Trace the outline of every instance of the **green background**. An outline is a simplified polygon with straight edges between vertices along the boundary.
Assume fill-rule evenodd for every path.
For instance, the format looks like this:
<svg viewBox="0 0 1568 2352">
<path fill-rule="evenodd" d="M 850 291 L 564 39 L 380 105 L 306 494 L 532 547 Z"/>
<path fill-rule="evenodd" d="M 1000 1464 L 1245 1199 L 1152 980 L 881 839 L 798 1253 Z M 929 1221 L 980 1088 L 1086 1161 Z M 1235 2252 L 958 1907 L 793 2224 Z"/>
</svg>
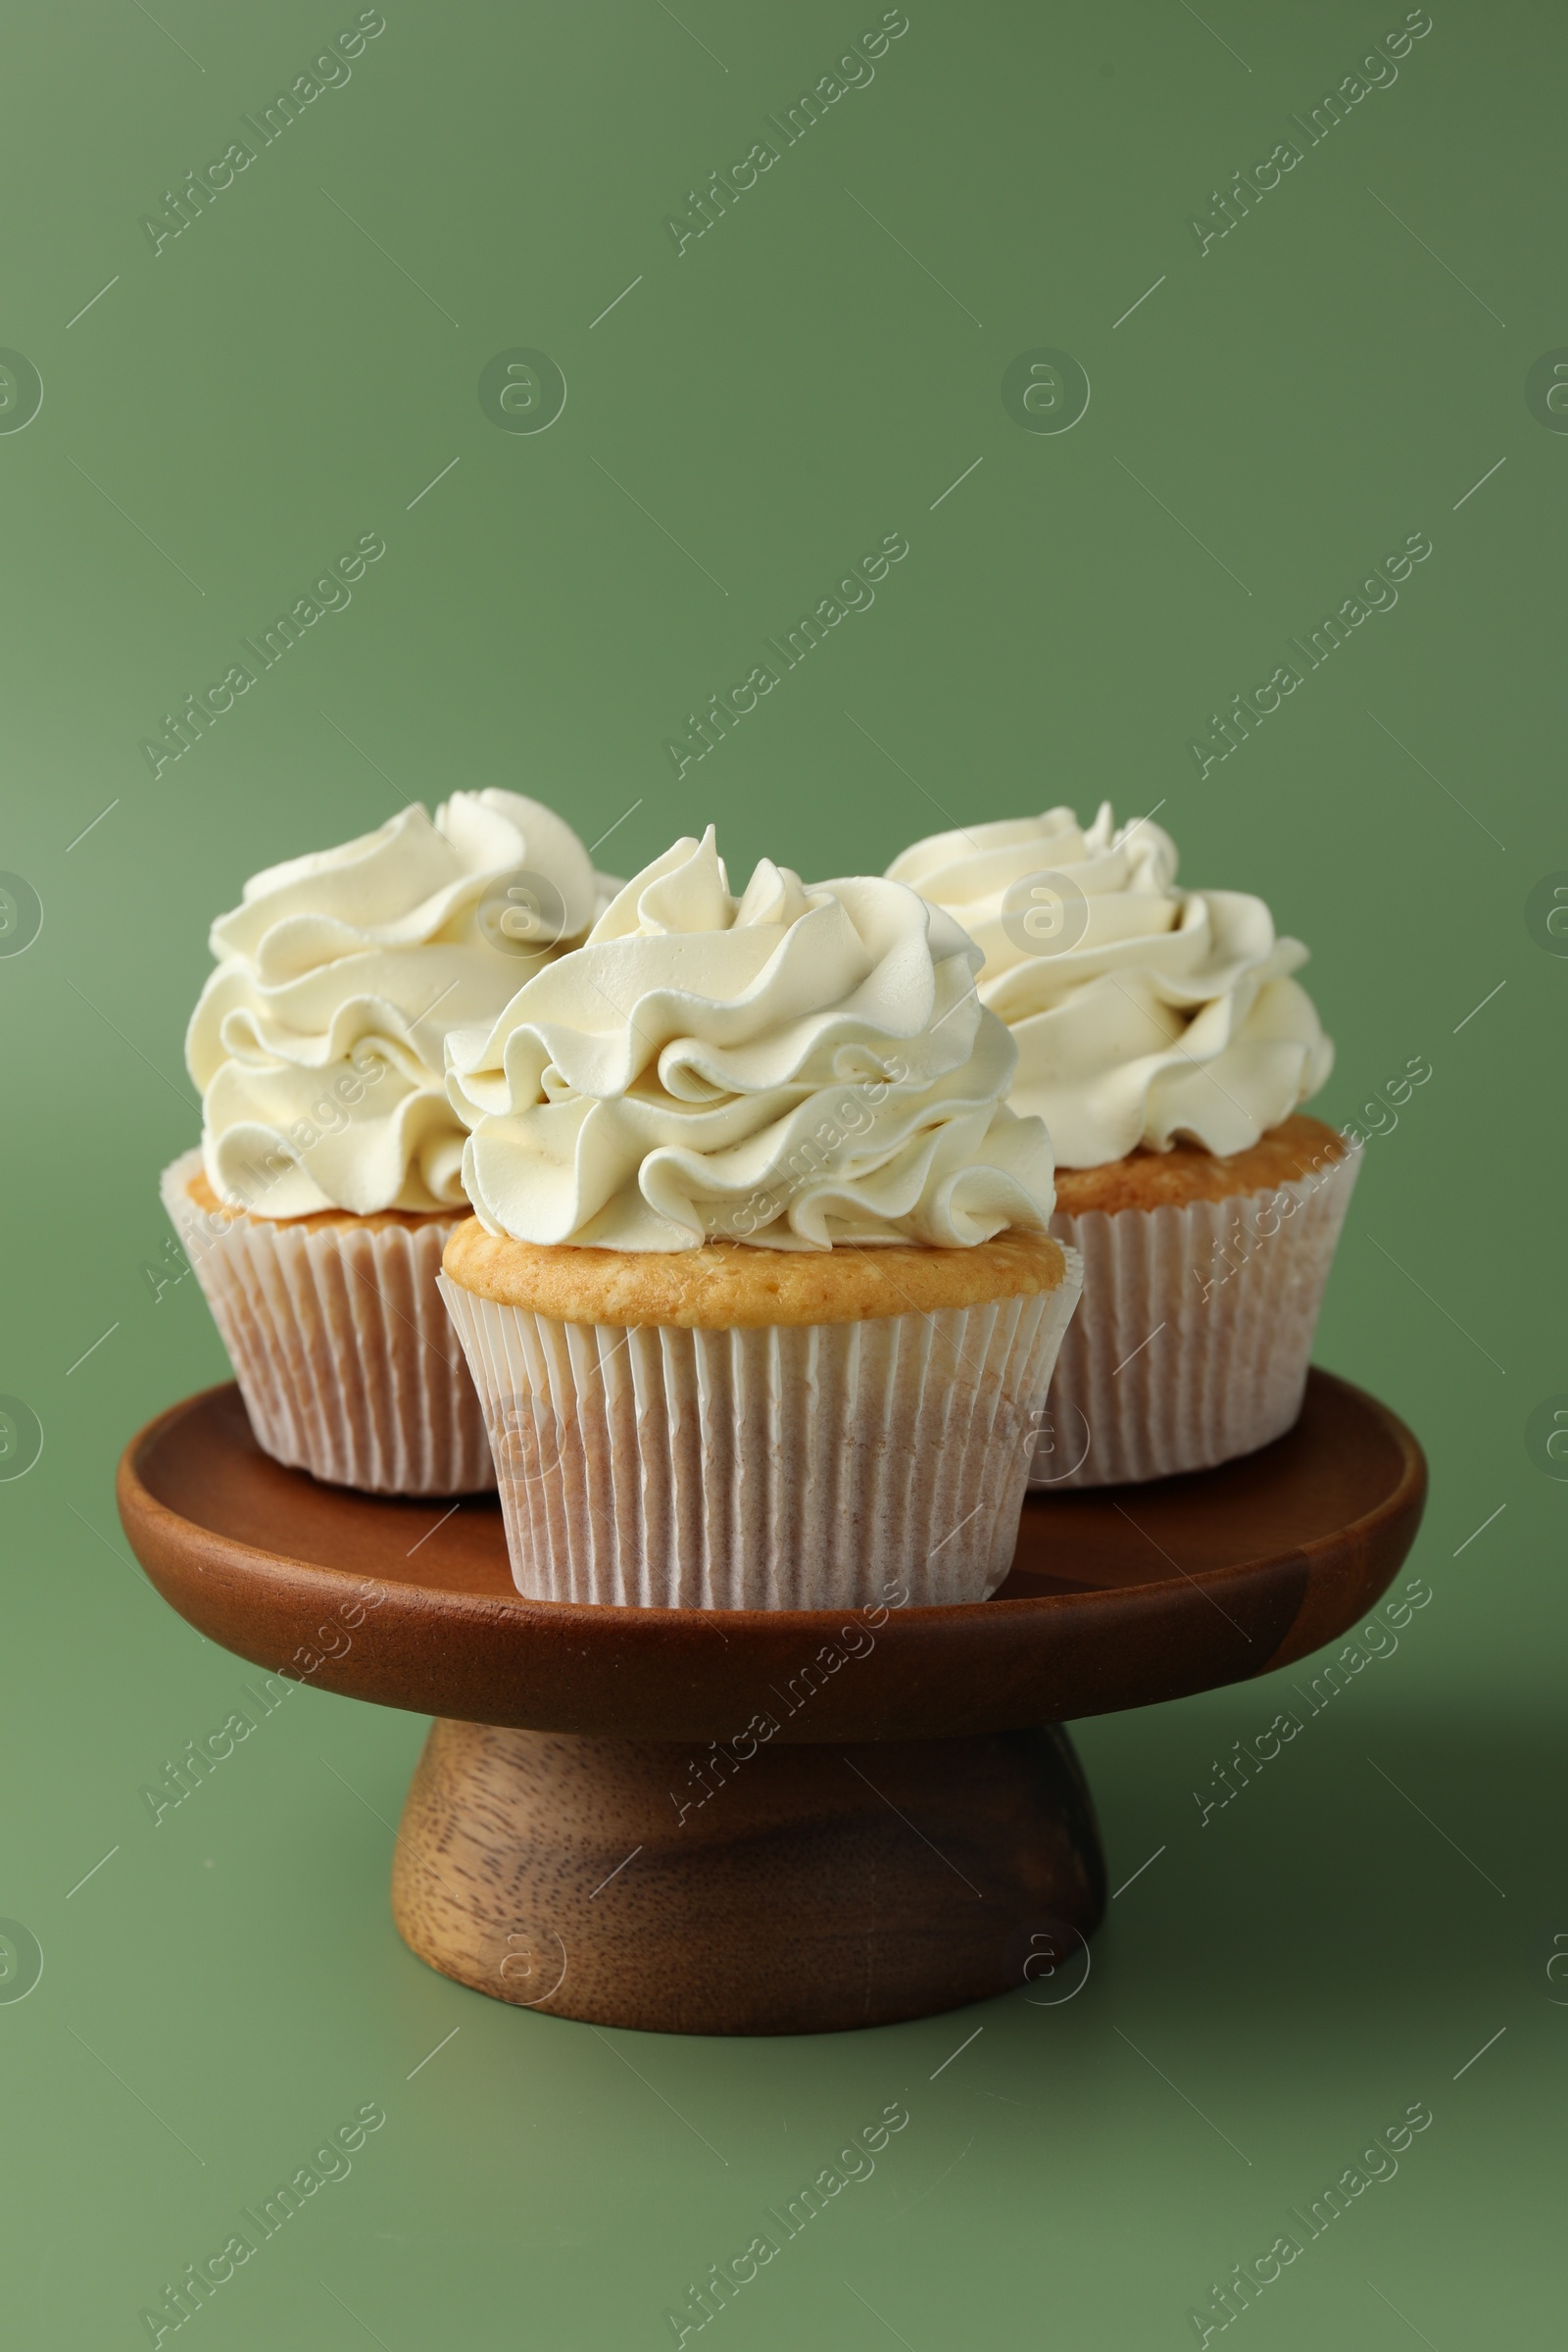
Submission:
<svg viewBox="0 0 1568 2352">
<path fill-rule="evenodd" d="M 353 69 L 156 258 L 138 219 L 301 72 L 352 9 L 93 5 L 13 12 L 5 37 L 3 341 L 42 373 L 42 412 L 0 444 L 8 689 L 0 861 L 40 895 L 42 934 L 0 967 L 6 1199 L 0 1383 L 42 1418 L 42 1460 L 0 1494 L 6 1567 L 0 1909 L 40 1939 L 42 1982 L 0 2011 L 6 2334 L 31 2351 L 146 2342 L 137 2312 L 368 2099 L 386 2128 L 191 2324 L 208 2346 L 625 2348 L 672 2341 L 662 2314 L 894 2097 L 911 2126 L 716 2325 L 732 2346 L 1153 2346 L 1197 2340 L 1186 2313 L 1415 2100 L 1435 2124 L 1238 2325 L 1253 2347 L 1558 2342 L 1566 1983 L 1562 1827 L 1562 1490 L 1526 1451 L 1526 1420 L 1568 1383 L 1562 1336 L 1560 959 L 1525 920 L 1532 886 L 1568 864 L 1560 772 L 1563 439 L 1526 407 L 1527 368 L 1564 342 L 1564 18 L 1545 4 L 1454 7 L 1234 231 L 1201 254 L 1188 220 L 1402 21 L 1399 7 L 909 5 L 909 31 L 709 233 L 678 255 L 663 219 L 878 20 L 873 5 L 400 6 Z M 1116 1884 L 1165 1849 L 1114 1904 L 1082 1993 L 812 2041 L 694 2041 L 594 2032 L 482 2001 L 422 1968 L 390 1928 L 388 1852 L 422 1723 L 305 1690 L 156 1830 L 137 1790 L 233 1705 L 245 1669 L 179 1623 L 127 1561 L 111 1501 L 114 1458 L 140 1421 L 225 1367 L 193 1282 L 153 1295 L 140 1270 L 164 1246 L 156 1174 L 198 1131 L 179 1048 L 214 916 L 255 868 L 372 826 L 406 799 L 494 782 L 553 801 L 622 873 L 710 818 L 737 878 L 764 852 L 816 875 L 874 869 L 926 830 L 1054 805 L 1163 812 L 1191 882 L 1256 890 L 1314 952 L 1306 977 L 1340 1054 L 1320 1109 L 1344 1120 L 1416 1054 L 1434 1075 L 1368 1152 L 1317 1352 L 1403 1412 L 1431 1450 L 1433 1497 L 1413 1561 L 1433 1600 L 1237 1804 L 1199 1823 L 1213 1757 L 1263 1730 L 1285 1692 L 1248 1686 L 1081 1729 Z M 677 781 L 663 740 L 888 531 L 910 555 L 716 753 Z M 202 742 L 154 780 L 138 742 L 367 529 L 387 555 Z M 1236 756 L 1200 780 L 1187 742 L 1414 531 L 1434 554 Z M 570 389 L 548 433 L 498 431 L 475 393 L 486 361 L 519 344 L 548 352 Z M 1072 432 L 1024 432 L 1002 406 L 1004 369 L 1039 345 L 1070 351 L 1094 388 Z"/>
</svg>

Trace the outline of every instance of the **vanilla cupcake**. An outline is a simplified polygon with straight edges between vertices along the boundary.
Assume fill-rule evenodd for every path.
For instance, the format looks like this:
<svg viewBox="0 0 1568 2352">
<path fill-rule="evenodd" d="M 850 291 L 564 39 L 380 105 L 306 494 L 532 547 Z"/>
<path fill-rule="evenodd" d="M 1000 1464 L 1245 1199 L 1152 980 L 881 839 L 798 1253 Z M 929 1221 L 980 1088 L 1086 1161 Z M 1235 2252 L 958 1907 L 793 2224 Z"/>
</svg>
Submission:
<svg viewBox="0 0 1568 2352">
<path fill-rule="evenodd" d="M 203 1144 L 164 1172 L 162 1194 L 229 1351 L 259 1445 L 278 1459 L 338 1484 L 378 1492 L 444 1495 L 494 1484 L 484 1421 L 435 1286 L 443 1247 L 467 1209 L 461 1174 L 465 1135 L 444 1091 L 444 1040 L 453 1024 L 491 1020 L 521 983 L 580 940 L 618 884 L 597 874 L 573 830 L 541 805 L 504 790 L 455 794 L 431 818 L 416 804 L 361 839 L 268 869 L 246 883 L 241 906 L 211 928 L 217 963 L 189 1023 L 185 1059 L 203 1100 Z"/>
<path fill-rule="evenodd" d="M 529 979 L 493 1024 L 453 1032 L 447 1044 L 451 1100 L 469 1130 L 463 1178 L 476 1214 L 447 1245 L 442 1287 L 489 1421 L 515 1582 L 531 1597 L 656 1606 L 804 1609 L 857 1604 L 897 1589 L 916 1602 L 982 1598 L 1007 1573 L 1039 1413 L 1079 1285 L 1076 1258 L 1049 1238 L 1053 1167 L 1043 1123 L 1004 1107 L 1016 1052 L 1004 1026 L 974 1000 L 978 951 L 956 925 L 901 885 L 867 877 L 811 885 L 764 860 L 737 900 L 710 833 L 681 841 L 624 888 L 579 949 Z"/>
<path fill-rule="evenodd" d="M 1019 1052 L 1010 1103 L 1046 1120 L 1057 1164 L 1054 1234 L 1083 1254 L 1085 1299 L 1062 1348 L 1032 1483 L 1064 1486 L 1121 1483 L 1204 1467 L 1252 1450 L 1284 1433 L 1298 1417 L 1317 1313 L 1359 1160 L 1341 1135 L 1297 1110 L 1327 1079 L 1334 1056 L 1310 1000 L 1293 975 L 1308 957 L 1300 942 L 1277 936 L 1266 905 L 1243 893 L 1177 889 L 1175 845 L 1148 818 L 1116 830 L 1107 805 L 1085 831 L 1068 808 L 934 836 L 906 849 L 888 870 L 967 928 L 984 954 L 979 1000 L 1007 1025 Z"/>
</svg>

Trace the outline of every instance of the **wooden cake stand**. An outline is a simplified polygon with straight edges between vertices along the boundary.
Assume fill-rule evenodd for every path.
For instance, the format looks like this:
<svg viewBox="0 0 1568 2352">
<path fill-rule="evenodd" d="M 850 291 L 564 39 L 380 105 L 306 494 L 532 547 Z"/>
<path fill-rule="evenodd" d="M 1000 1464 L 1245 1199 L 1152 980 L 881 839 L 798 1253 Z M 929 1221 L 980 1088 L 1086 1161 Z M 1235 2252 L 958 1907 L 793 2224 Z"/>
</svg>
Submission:
<svg viewBox="0 0 1568 2352">
<path fill-rule="evenodd" d="M 392 1913 L 406 1942 L 433 1967 L 491 1996 L 572 2018 L 663 2032 L 729 2034 L 833 2031 L 912 2018 L 987 1997 L 1079 1958 L 1104 1908 L 1104 1870 L 1090 1797 L 1061 1722 L 1234 1684 L 1298 1659 L 1349 1628 L 1378 1598 L 1410 1548 L 1425 1498 L 1425 1460 L 1407 1428 L 1362 1391 L 1314 1369 L 1298 1427 L 1266 1449 L 1218 1469 L 1140 1487 L 1030 1496 L 1008 1581 L 984 1604 L 835 1612 L 702 1612 L 538 1603 L 514 1592 L 496 1499 L 391 1501 L 325 1487 L 261 1453 L 231 1384 L 174 1405 L 131 1442 L 119 1468 L 119 1505 L 128 1540 L 160 1592 L 195 1628 L 257 1665 L 334 1691 L 436 1717 L 411 1788 L 393 1861 Z"/>
</svg>

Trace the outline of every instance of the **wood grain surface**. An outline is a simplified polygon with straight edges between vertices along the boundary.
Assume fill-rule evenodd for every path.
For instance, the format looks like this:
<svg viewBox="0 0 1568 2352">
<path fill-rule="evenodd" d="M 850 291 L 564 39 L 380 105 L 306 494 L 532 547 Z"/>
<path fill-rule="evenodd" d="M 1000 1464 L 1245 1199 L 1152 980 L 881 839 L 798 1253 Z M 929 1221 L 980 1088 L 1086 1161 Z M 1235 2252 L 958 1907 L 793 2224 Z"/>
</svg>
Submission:
<svg viewBox="0 0 1568 2352">
<path fill-rule="evenodd" d="M 710 1750 L 437 1722 L 416 1771 L 395 1851 L 392 1912 L 405 1941 L 433 1967 L 493 1997 L 594 2023 L 687 2034 L 780 2034 L 846 2030 L 933 2013 L 1023 1985 L 1044 1998 L 1069 1997 L 1089 1966 L 1087 1942 L 1104 1908 L 1103 1869 L 1087 1792 L 1065 1734 L 1040 1730 L 844 1750 L 819 1744 L 770 1748 L 719 1762 Z"/>
<path fill-rule="evenodd" d="M 1029 1497 L 1010 1576 L 991 1601 L 944 1608 L 891 1608 L 880 1621 L 861 1612 L 683 1612 L 525 1602 L 513 1588 L 495 1497 L 430 1503 L 356 1495 L 279 1466 L 257 1448 L 235 1389 L 219 1388 L 171 1408 L 130 1443 L 121 1465 L 118 1499 L 129 1543 L 163 1595 L 206 1636 L 260 1665 L 382 1704 L 495 1725 L 632 1739 L 726 1740 L 765 1706 L 778 1718 L 782 1743 L 968 1736 L 1149 1704 L 1259 1674 L 1320 1646 L 1369 1608 L 1406 1554 L 1420 1518 L 1427 1475 L 1418 1444 L 1393 1413 L 1349 1385 L 1314 1369 L 1298 1428 L 1258 1453 L 1210 1471 L 1131 1488 Z"/>
<path fill-rule="evenodd" d="M 1074 1994 L 1104 1901 L 1104 1868 L 1086 1788 L 1059 1722 L 1239 1681 L 1302 1655 L 1353 1623 L 1384 1589 L 1412 1543 L 1426 1492 L 1421 1448 L 1394 1414 L 1346 1383 L 1314 1370 L 1299 1424 L 1269 1448 L 1216 1470 L 1147 1486 L 1029 1498 L 1010 1578 L 988 1603 L 839 1612 L 691 1612 L 534 1603 L 515 1594 L 493 1496 L 441 1508 L 334 1491 L 261 1454 L 232 1386 L 177 1404 L 133 1440 L 120 1465 L 119 1505 L 132 1547 L 170 1603 L 212 1639 L 264 1666 L 349 1695 L 436 1715 L 396 1839 L 392 1910 L 401 1935 L 433 1967 L 491 1997 L 595 2023 L 690 2034 L 828 2032 L 926 2015 L 1015 1987 L 1052 2004 Z"/>
</svg>

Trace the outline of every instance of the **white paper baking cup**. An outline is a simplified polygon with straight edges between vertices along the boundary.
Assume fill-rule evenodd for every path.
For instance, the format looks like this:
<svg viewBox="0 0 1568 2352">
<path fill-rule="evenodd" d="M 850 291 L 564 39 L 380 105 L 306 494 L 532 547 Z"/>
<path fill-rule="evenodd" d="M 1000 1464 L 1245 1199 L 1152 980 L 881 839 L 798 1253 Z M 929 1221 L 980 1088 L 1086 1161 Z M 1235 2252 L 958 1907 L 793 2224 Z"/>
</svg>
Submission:
<svg viewBox="0 0 1568 2352">
<path fill-rule="evenodd" d="M 1009 1569 L 1034 1440 L 1058 1347 L 1079 1294 L 1079 1266 L 1069 1250 L 1066 1280 L 1053 1293 L 978 1306 L 831 1325 L 732 1330 L 566 1324 L 440 1282 L 488 1419 L 514 1582 L 528 1598 L 662 1607 L 823 1609 L 884 1601 L 893 1589 L 914 1605 L 983 1599 Z"/>
<path fill-rule="evenodd" d="M 1360 1152 L 1348 1150 L 1344 1157 L 1276 1189 L 1220 1200 L 1052 1217 L 1054 1237 L 1083 1255 L 1084 1298 L 1061 1348 L 1028 1485 L 1052 1491 L 1143 1481 L 1217 1464 L 1264 1446 L 1292 1427 L 1299 1414 L 1319 1307 L 1359 1164 Z"/>
<path fill-rule="evenodd" d="M 309 1232 L 296 1223 L 206 1213 L 190 1197 L 187 1184 L 202 1170 L 201 1152 L 191 1152 L 163 1172 L 161 1194 L 224 1342 L 260 1446 L 276 1459 L 328 1482 L 369 1492 L 430 1495 L 478 1492 L 496 1484 L 484 1417 L 436 1287 L 443 1248 L 466 1210 L 410 1227 L 340 1221 Z"/>
</svg>

